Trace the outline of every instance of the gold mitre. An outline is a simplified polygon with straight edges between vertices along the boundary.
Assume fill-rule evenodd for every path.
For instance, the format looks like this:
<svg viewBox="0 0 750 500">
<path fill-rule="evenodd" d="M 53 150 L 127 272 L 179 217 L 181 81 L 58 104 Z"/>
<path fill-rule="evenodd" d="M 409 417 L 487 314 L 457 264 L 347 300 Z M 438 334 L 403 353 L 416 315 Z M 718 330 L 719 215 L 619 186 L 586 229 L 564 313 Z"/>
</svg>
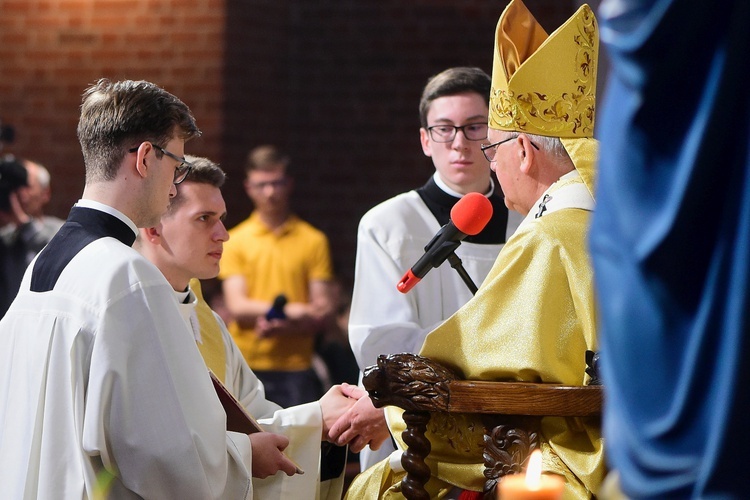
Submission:
<svg viewBox="0 0 750 500">
<path fill-rule="evenodd" d="M 490 100 L 489 126 L 494 129 L 565 138 L 593 137 L 595 106 L 596 78 L 599 41 L 595 17 L 589 6 L 584 5 L 549 37 L 521 0 L 512 0 L 501 15 L 497 25 Z"/>
</svg>

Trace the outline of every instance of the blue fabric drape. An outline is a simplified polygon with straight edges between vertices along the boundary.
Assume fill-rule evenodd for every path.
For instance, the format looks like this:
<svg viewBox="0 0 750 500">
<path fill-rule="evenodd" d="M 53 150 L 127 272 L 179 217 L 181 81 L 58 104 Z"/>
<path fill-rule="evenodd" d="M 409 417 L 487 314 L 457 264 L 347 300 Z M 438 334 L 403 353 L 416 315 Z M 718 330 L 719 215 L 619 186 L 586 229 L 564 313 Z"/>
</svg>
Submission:
<svg viewBox="0 0 750 500">
<path fill-rule="evenodd" d="M 746 0 L 706 2 L 683 0 L 639 1 L 603 1 L 599 14 L 602 40 L 613 62 L 597 132 L 601 141 L 597 204 L 590 236 L 600 313 L 600 334 L 605 388 L 605 440 L 610 466 L 619 470 L 623 492 L 635 498 L 744 497 L 750 485 L 750 422 L 750 330 L 750 84 L 750 3 Z"/>
</svg>

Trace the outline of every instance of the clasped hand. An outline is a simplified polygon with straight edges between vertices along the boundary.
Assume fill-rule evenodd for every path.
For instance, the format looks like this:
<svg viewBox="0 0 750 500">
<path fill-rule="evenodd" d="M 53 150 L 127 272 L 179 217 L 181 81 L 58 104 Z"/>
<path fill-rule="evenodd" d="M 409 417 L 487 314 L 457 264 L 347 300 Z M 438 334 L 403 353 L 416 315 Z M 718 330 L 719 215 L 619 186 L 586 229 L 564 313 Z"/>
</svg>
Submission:
<svg viewBox="0 0 750 500">
<path fill-rule="evenodd" d="M 375 408 L 365 390 L 359 387 L 348 384 L 341 384 L 340 389 L 341 393 L 348 398 L 356 401 L 346 407 L 344 411 L 339 413 L 334 423 L 329 423 L 335 414 L 326 415 L 326 410 L 323 406 L 323 400 L 328 394 L 321 399 L 321 404 L 323 408 L 324 426 L 324 437 L 331 442 L 340 446 L 348 444 L 351 450 L 356 453 L 360 451 L 368 444 L 372 450 L 377 450 L 390 435 L 386 422 L 383 409 Z"/>
<path fill-rule="evenodd" d="M 375 408 L 365 390 L 359 387 L 345 383 L 332 387 L 319 401 L 323 415 L 322 438 L 339 446 L 348 445 L 353 452 L 359 452 L 367 445 L 377 450 L 390 435 L 385 419 L 383 410 Z M 264 478 L 273 475 L 280 470 L 290 476 L 296 472 L 296 466 L 281 452 L 289 445 L 289 440 L 284 436 L 268 432 L 250 434 L 253 452 L 253 477 Z"/>
</svg>

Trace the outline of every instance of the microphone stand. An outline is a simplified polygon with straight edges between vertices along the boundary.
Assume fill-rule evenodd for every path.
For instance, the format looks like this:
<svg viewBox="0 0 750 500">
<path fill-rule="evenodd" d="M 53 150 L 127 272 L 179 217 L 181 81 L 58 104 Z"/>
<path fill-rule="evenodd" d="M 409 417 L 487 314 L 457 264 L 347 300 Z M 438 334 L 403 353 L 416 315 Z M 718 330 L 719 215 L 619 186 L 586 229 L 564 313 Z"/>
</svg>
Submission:
<svg viewBox="0 0 750 500">
<path fill-rule="evenodd" d="M 459 275 L 474 296 L 477 293 L 478 289 L 462 265 L 462 260 L 454 253 L 456 252 L 452 252 L 448 255 L 447 259 L 453 269 L 457 271 Z"/>
</svg>

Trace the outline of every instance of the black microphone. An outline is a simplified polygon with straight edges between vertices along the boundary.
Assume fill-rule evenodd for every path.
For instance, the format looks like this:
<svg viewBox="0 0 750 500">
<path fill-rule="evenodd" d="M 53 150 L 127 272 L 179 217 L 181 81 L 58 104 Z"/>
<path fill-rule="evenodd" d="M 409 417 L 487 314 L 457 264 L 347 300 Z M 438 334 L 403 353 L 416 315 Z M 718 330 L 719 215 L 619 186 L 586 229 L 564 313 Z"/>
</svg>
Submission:
<svg viewBox="0 0 750 500">
<path fill-rule="evenodd" d="M 425 254 L 404 275 L 397 285 L 397 289 L 402 293 L 406 293 L 410 290 L 433 268 L 439 267 L 458 247 L 466 236 L 479 234 L 492 217 L 493 210 L 491 202 L 481 193 L 473 192 L 465 195 L 451 208 L 451 220 L 442 227 L 425 247 Z"/>
<path fill-rule="evenodd" d="M 283 294 L 279 294 L 281 295 L 276 296 L 271 307 L 266 314 L 266 320 L 279 319 L 283 320 L 287 318 L 284 311 L 284 308 L 287 302 L 287 297 Z"/>
</svg>

